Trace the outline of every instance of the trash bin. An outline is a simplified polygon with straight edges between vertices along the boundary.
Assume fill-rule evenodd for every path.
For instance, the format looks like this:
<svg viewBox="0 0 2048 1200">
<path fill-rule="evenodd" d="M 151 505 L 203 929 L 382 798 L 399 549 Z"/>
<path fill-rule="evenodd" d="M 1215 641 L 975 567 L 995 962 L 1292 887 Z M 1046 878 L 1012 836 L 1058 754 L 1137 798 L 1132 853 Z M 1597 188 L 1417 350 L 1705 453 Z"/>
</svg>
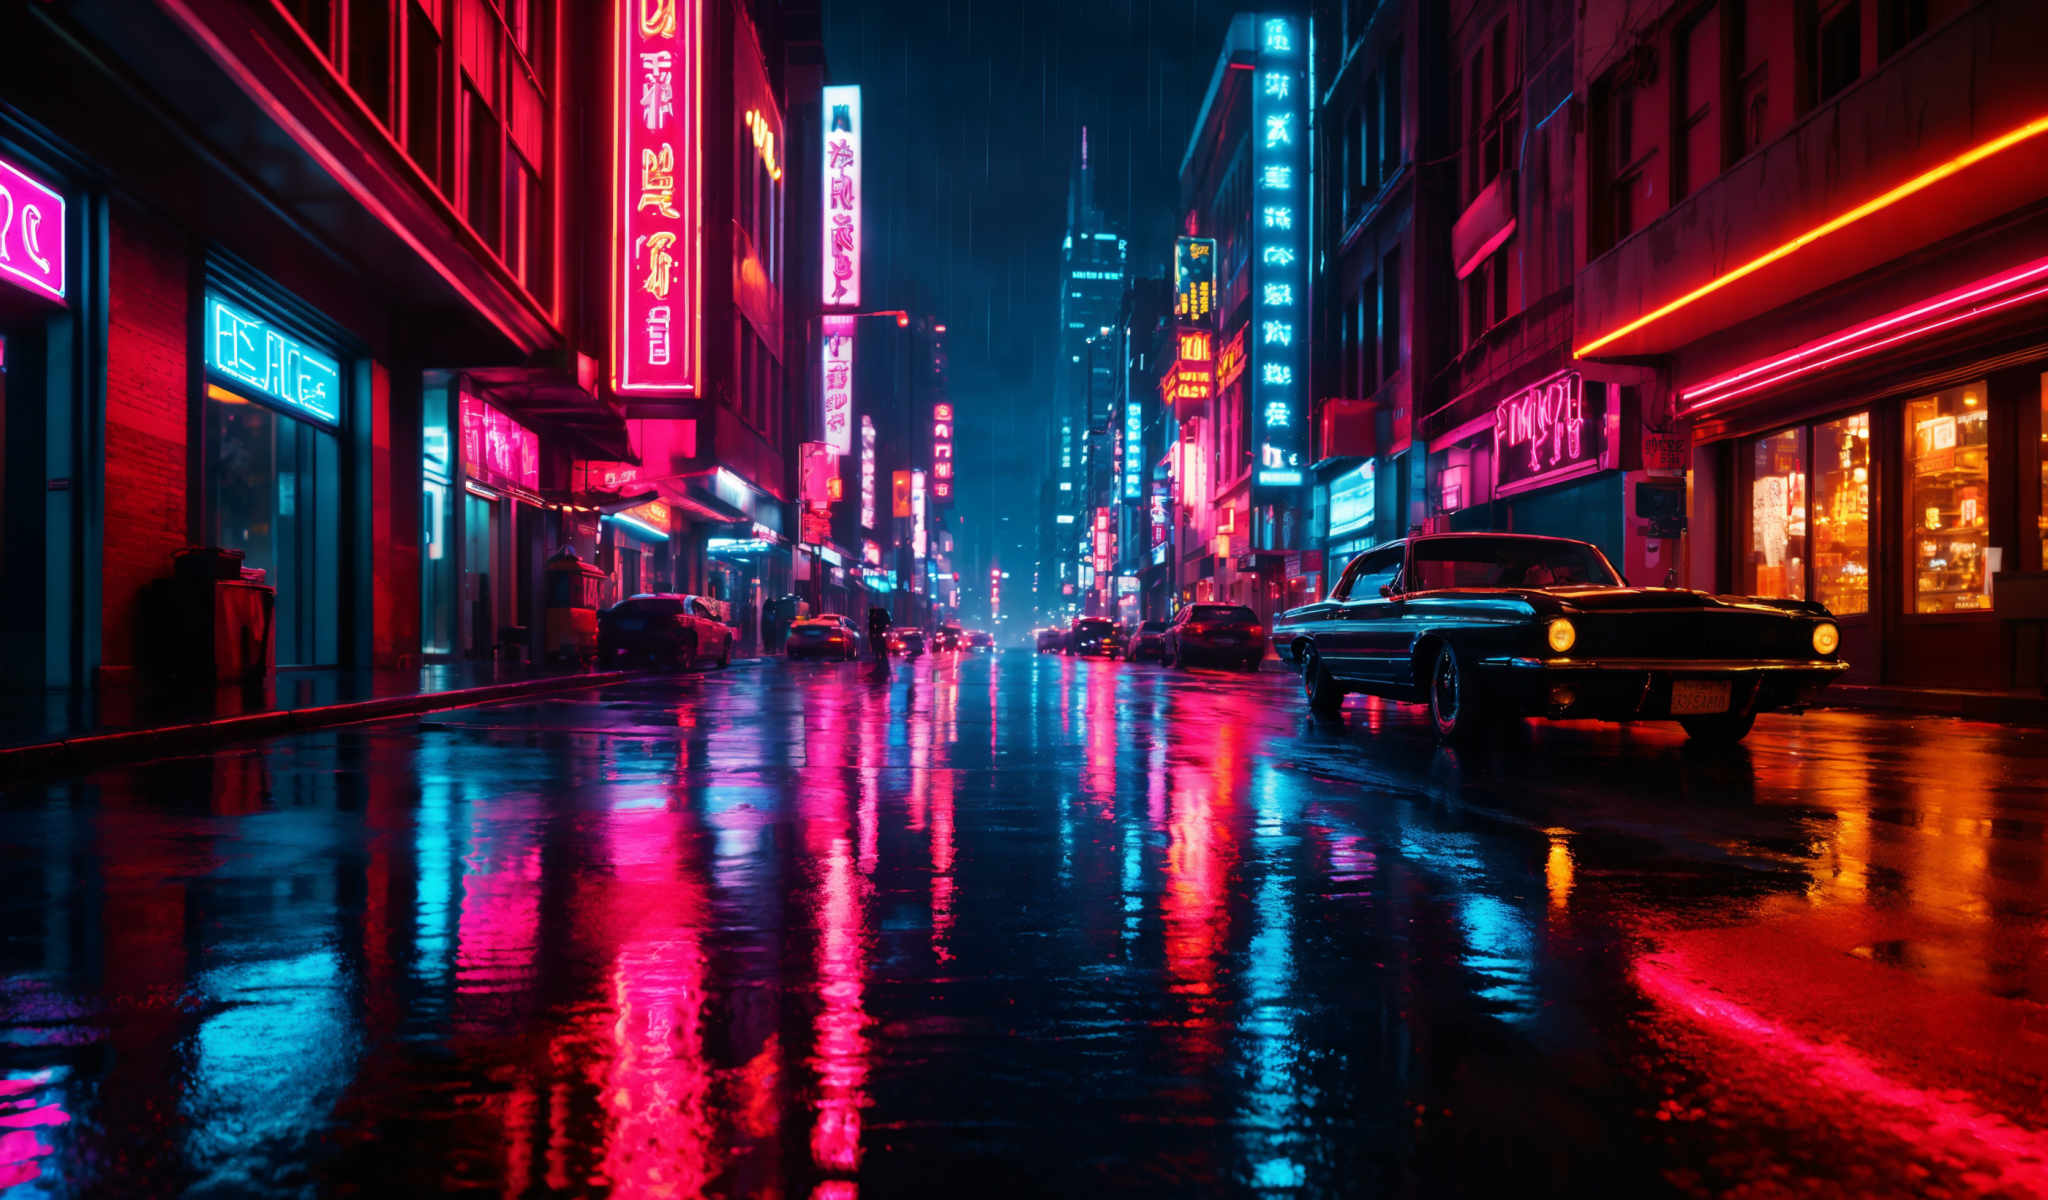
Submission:
<svg viewBox="0 0 2048 1200">
<path fill-rule="evenodd" d="M 172 576 L 152 584 L 144 593 L 144 650 L 151 671 L 188 684 L 266 682 L 275 672 L 275 588 L 244 577 L 242 551 L 216 547 L 188 547 L 174 553 Z"/>
</svg>

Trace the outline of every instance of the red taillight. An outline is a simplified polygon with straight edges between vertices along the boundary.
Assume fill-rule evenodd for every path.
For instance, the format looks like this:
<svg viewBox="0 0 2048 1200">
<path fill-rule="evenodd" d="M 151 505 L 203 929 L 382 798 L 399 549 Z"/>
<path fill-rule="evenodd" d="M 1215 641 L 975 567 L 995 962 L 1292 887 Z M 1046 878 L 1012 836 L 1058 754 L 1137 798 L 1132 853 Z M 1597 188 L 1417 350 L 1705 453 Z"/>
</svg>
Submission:
<svg viewBox="0 0 2048 1200">
<path fill-rule="evenodd" d="M 1258 625 L 1253 625 L 1249 627 L 1249 633 L 1254 636 L 1263 634 L 1263 628 Z"/>
</svg>

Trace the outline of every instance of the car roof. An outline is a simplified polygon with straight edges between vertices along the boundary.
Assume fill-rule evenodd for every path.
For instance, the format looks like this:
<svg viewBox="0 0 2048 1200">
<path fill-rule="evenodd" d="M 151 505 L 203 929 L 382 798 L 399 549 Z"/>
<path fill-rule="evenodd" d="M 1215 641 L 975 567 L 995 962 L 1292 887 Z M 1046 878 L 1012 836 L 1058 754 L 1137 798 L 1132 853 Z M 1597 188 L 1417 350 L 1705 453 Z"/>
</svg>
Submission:
<svg viewBox="0 0 2048 1200">
<path fill-rule="evenodd" d="M 1349 556 L 1346 561 L 1394 547 L 1443 540 L 1465 540 L 1475 538 L 1484 538 L 1558 542 L 1589 546 L 1594 544 L 1582 539 L 1543 534 L 1506 531 L 1473 530 L 1425 534 L 1415 534 L 1378 543 Z"/>
</svg>

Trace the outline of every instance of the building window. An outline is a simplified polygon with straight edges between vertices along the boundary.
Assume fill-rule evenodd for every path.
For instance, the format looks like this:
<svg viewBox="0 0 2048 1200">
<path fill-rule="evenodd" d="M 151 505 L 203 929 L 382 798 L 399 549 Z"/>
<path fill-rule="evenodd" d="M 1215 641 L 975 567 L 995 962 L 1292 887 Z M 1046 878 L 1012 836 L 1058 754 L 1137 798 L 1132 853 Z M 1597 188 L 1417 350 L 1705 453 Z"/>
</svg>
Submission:
<svg viewBox="0 0 2048 1200">
<path fill-rule="evenodd" d="M 446 185 L 441 148 L 442 44 L 432 18 L 408 1 L 405 59 L 405 140 L 407 152 L 432 182 L 446 192 Z"/>
<path fill-rule="evenodd" d="M 1990 578 L 1985 553 L 1988 540 L 1989 474 L 1989 428 L 1985 383 L 1980 381 L 1907 402 L 1903 409 L 1906 455 L 1905 557 L 1909 565 L 1907 610 L 1918 614 L 1991 610 Z"/>
<path fill-rule="evenodd" d="M 1718 110 L 1721 75 L 1720 13 L 1717 6 L 1708 6 L 1678 31 L 1676 61 L 1679 68 L 1675 91 L 1680 100 L 1678 153 L 1674 157 L 1678 169 L 1673 196 L 1683 196 L 1695 191 L 1720 173 L 1722 141 Z"/>
<path fill-rule="evenodd" d="M 1813 487 L 1811 525 L 1813 547 L 1814 599 L 1841 617 L 1869 612 L 1870 537 L 1870 419 L 1867 411 L 1817 425 L 1813 429 Z"/>
<path fill-rule="evenodd" d="M 334 14 L 332 0 L 285 0 L 284 7 L 293 20 L 322 55 L 332 59 L 334 55 Z"/>
<path fill-rule="evenodd" d="M 1761 146 L 1770 123 L 1767 51 L 1770 45 L 1769 18 L 1778 11 L 1775 0 L 1743 0 L 1734 10 L 1738 27 L 1730 36 L 1741 51 L 1736 87 L 1737 144 L 1733 156 L 1739 158 Z"/>
<path fill-rule="evenodd" d="M 1512 261 L 1505 246 L 1484 260 L 1461 282 L 1465 295 L 1465 325 L 1463 345 L 1470 346 L 1509 315 L 1510 276 Z"/>
<path fill-rule="evenodd" d="M 1380 179 L 1389 179 L 1398 171 L 1403 161 L 1403 132 L 1401 124 L 1401 64 L 1400 51 L 1398 47 L 1387 54 L 1379 76 L 1382 101 L 1379 112 L 1381 131 L 1379 142 L 1381 156 Z"/>
<path fill-rule="evenodd" d="M 1510 70 L 1511 55 L 1506 20 L 1495 25 L 1489 41 L 1471 60 L 1468 75 L 1469 108 L 1467 112 L 1468 185 L 1467 198 L 1475 197 L 1507 168 L 1512 166 L 1519 121 L 1519 73 Z"/>
<path fill-rule="evenodd" d="M 1805 495 L 1807 479 L 1805 465 L 1806 429 L 1794 428 L 1754 440 L 1752 447 L 1751 531 L 1746 588 L 1751 595 L 1804 599 L 1807 532 Z"/>
<path fill-rule="evenodd" d="M 391 125 L 392 37 L 392 8 L 383 0 L 354 0 L 347 8 L 348 38 L 347 78 L 350 88 L 384 125 Z"/>
<path fill-rule="evenodd" d="M 1824 103 L 1853 83 L 1860 76 L 1860 8 L 1856 0 L 1844 0 L 1833 9 L 1819 16 L 1814 41 L 1814 70 L 1815 104 Z"/>
<path fill-rule="evenodd" d="M 1355 395 L 1362 398 L 1371 395 L 1376 386 L 1376 371 L 1378 356 L 1377 302 L 1378 295 L 1376 278 L 1368 276 L 1362 284 L 1356 299 L 1353 316 L 1358 347 L 1358 353 L 1354 378 Z"/>
<path fill-rule="evenodd" d="M 337 612 L 340 473 L 338 440 L 333 433 L 219 385 L 206 386 L 209 540 L 216 545 L 243 550 L 245 567 L 264 570 L 266 583 L 275 588 L 274 638 L 279 665 L 329 665 L 339 661 Z"/>
<path fill-rule="evenodd" d="M 496 117 L 483 97 L 465 80 L 462 91 L 464 106 L 463 126 L 465 174 L 463 188 L 466 197 L 465 214 L 470 227 L 493 251 L 502 247 L 500 161 L 503 151 L 504 136 Z"/>
<path fill-rule="evenodd" d="M 1879 63 L 1886 60 L 1924 33 L 1927 27 L 1928 16 L 1926 0 L 1877 0 L 1877 55 Z"/>
<path fill-rule="evenodd" d="M 1380 362 L 1380 376 L 1382 380 L 1390 379 L 1400 368 L 1400 297 L 1398 287 L 1399 270 L 1398 249 L 1387 252 L 1382 261 L 1380 279 L 1380 314 L 1381 320 L 1379 336 Z"/>
</svg>

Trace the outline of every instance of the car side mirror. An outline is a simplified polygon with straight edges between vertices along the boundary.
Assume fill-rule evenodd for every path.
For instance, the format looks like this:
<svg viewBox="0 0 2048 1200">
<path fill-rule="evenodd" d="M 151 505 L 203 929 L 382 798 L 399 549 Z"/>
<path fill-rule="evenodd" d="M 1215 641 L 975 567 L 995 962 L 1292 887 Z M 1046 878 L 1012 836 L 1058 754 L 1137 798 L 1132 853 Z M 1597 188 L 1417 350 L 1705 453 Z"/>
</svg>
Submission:
<svg viewBox="0 0 2048 1200">
<path fill-rule="evenodd" d="M 1400 594 L 1393 584 L 1382 584 L 1379 589 L 1380 595 L 1385 598 L 1394 598 Z"/>
</svg>

